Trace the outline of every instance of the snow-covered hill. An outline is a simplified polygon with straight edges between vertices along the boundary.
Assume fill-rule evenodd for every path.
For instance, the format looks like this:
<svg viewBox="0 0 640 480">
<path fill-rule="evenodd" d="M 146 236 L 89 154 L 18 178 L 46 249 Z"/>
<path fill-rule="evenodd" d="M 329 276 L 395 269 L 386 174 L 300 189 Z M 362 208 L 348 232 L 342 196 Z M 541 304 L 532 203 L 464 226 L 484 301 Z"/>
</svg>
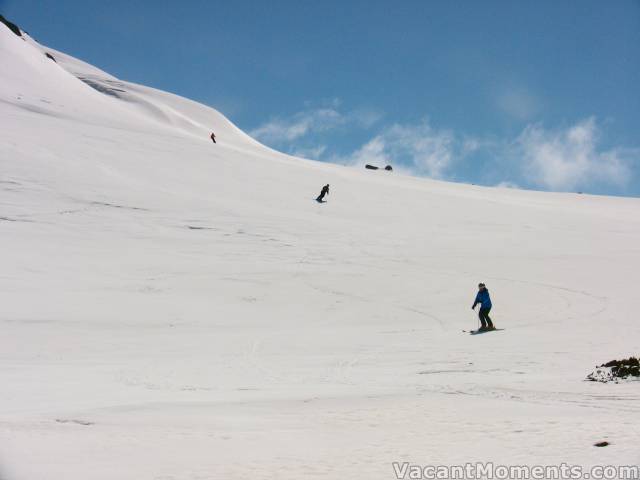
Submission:
<svg viewBox="0 0 640 480">
<path fill-rule="evenodd" d="M 392 461 L 439 465 L 483 461 L 511 464 L 639 464 L 640 382 L 601 385 L 582 381 L 595 364 L 638 353 L 640 325 L 636 315 L 640 246 L 640 200 L 533 192 L 446 183 L 306 161 L 275 152 L 251 139 L 215 110 L 165 92 L 119 80 L 90 65 L 19 36 L 0 23 L 0 385 L 0 479 L 205 479 L 395 478 Z M 492 318 L 503 331 L 472 337 L 460 331 L 477 325 L 471 307 L 478 281 L 486 282 L 494 303 Z M 325 205 L 313 200 L 326 182 L 332 190 Z M 606 448 L 592 447 L 600 439 L 612 443 Z"/>
</svg>

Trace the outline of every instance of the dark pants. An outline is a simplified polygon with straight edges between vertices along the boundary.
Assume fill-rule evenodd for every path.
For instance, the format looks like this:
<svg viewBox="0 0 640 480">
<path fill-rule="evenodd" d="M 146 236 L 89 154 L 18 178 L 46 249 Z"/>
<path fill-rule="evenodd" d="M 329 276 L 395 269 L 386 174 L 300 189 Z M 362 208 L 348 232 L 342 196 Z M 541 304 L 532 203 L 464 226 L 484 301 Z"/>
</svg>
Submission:
<svg viewBox="0 0 640 480">
<path fill-rule="evenodd" d="M 482 327 L 493 327 L 493 325 L 492 321 L 489 316 L 489 311 L 490 313 L 491 308 L 480 308 L 478 315 L 481 323 Z"/>
</svg>

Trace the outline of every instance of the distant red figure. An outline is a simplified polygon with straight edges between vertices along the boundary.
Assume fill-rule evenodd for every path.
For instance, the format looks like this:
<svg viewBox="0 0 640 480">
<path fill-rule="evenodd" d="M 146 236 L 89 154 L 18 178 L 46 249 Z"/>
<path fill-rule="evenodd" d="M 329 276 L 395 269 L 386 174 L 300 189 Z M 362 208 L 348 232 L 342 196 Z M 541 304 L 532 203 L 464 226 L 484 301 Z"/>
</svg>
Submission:
<svg viewBox="0 0 640 480">
<path fill-rule="evenodd" d="M 217 143 L 216 140 L 216 138 L 215 133 L 212 132 L 210 137 L 213 142 L 213 143 Z"/>
</svg>

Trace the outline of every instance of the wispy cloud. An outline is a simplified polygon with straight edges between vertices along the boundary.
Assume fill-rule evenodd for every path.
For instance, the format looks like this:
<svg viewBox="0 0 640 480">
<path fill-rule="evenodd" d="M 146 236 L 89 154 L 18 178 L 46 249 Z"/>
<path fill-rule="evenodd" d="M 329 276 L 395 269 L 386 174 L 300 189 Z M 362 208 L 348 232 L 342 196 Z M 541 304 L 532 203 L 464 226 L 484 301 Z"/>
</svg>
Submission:
<svg viewBox="0 0 640 480">
<path fill-rule="evenodd" d="M 540 105 L 540 100 L 528 89 L 521 86 L 509 86 L 500 92 L 496 97 L 496 103 L 500 109 L 514 119 L 524 121 L 531 120 L 541 110 Z"/>
<path fill-rule="evenodd" d="M 276 145 L 296 140 L 312 132 L 319 132 L 328 130 L 345 123 L 345 117 L 338 111 L 332 108 L 321 108 L 297 113 L 288 119 L 277 117 L 249 132 L 251 136 L 263 142 Z"/>
<path fill-rule="evenodd" d="M 368 163 L 381 167 L 392 165 L 394 169 L 411 174 L 442 179 L 453 179 L 511 188 L 540 188 L 559 191 L 590 190 L 611 186 L 621 189 L 625 187 L 633 173 L 634 160 L 640 159 L 640 150 L 616 147 L 602 147 L 603 130 L 594 117 L 589 117 L 567 127 L 548 129 L 539 123 L 529 123 L 516 137 L 474 136 L 435 127 L 426 119 L 416 123 L 398 123 L 386 125 L 381 121 L 383 116 L 374 109 L 345 109 L 338 98 L 314 107 L 308 103 L 305 109 L 288 118 L 276 117 L 249 133 L 257 139 L 296 156 L 361 167 Z M 507 100 L 514 116 L 526 117 L 531 113 L 526 104 L 526 95 L 516 95 Z M 352 136 L 365 139 L 358 147 L 345 153 L 345 144 L 334 141 L 336 137 Z"/>
<path fill-rule="evenodd" d="M 396 124 L 383 131 L 351 154 L 343 158 L 343 163 L 354 165 L 362 165 L 366 163 L 374 163 L 380 166 L 398 163 L 414 172 L 436 178 L 441 178 L 452 162 L 454 155 L 455 140 L 452 132 L 445 130 L 435 130 L 426 120 L 416 125 Z"/>
<path fill-rule="evenodd" d="M 324 132 L 347 125 L 366 129 L 371 127 L 382 118 L 382 114 L 374 109 L 361 108 L 344 112 L 341 108 L 341 103 L 339 99 L 333 99 L 326 102 L 320 108 L 311 108 L 298 112 L 287 118 L 275 117 L 257 128 L 249 132 L 251 136 L 272 146 L 281 146 L 300 139 L 309 135 Z M 292 151 L 296 150 L 295 146 Z"/>
<path fill-rule="evenodd" d="M 500 188 L 516 189 L 520 188 L 516 183 L 509 181 L 503 181 L 494 186 Z"/>
<path fill-rule="evenodd" d="M 291 155 L 302 158 L 311 159 L 317 159 L 321 158 L 324 153 L 327 149 L 327 145 L 319 145 L 312 147 L 294 147 L 290 152 Z"/>
<path fill-rule="evenodd" d="M 367 129 L 373 126 L 379 122 L 383 118 L 383 114 L 376 110 L 368 108 L 359 108 L 354 110 L 347 115 L 348 120 L 352 122 L 360 127 Z"/>
<path fill-rule="evenodd" d="M 465 157 L 478 152 L 498 150 L 503 147 L 503 142 L 492 137 L 480 138 L 482 137 L 464 135 L 462 138 L 456 135 L 455 142 L 459 151 L 459 156 Z"/>
<path fill-rule="evenodd" d="M 390 154 L 386 152 L 386 144 L 384 139 L 380 136 L 376 136 L 349 155 L 345 156 L 340 159 L 340 163 L 342 163 L 353 166 L 362 166 L 368 163 L 382 166 L 391 163 Z"/>
<path fill-rule="evenodd" d="M 526 127 L 515 142 L 517 153 L 521 154 L 524 160 L 524 174 L 534 184 L 553 190 L 571 190 L 601 183 L 623 186 L 628 180 L 630 173 L 627 155 L 633 151 L 616 148 L 605 150 L 599 150 L 600 130 L 594 117 L 589 117 L 566 129 L 555 130 L 546 130 L 539 123 Z"/>
</svg>

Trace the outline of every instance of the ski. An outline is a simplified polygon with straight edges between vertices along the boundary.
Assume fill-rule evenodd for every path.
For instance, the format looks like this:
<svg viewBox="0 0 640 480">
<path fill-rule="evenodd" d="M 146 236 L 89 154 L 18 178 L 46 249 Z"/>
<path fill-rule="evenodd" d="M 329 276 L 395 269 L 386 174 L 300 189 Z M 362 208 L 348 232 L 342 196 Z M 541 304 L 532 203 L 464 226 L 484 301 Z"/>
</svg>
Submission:
<svg viewBox="0 0 640 480">
<path fill-rule="evenodd" d="M 503 328 L 494 328 L 496 329 L 488 330 L 478 330 L 480 329 L 472 330 L 462 330 L 462 332 L 471 334 L 472 335 L 482 334 L 491 332 L 495 331 L 499 331 L 506 330 Z"/>
</svg>

